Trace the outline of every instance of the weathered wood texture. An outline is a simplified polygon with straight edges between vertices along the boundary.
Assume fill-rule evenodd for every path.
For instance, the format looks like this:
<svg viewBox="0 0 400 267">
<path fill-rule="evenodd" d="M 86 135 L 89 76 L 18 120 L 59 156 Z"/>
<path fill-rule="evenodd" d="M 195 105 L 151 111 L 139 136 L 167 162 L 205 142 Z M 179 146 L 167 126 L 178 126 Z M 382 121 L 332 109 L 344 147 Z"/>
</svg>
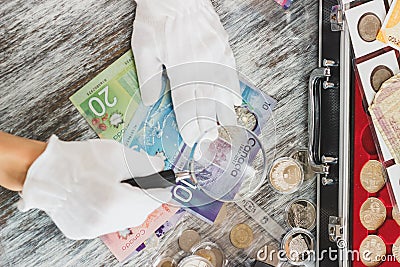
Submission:
<svg viewBox="0 0 400 267">
<path fill-rule="evenodd" d="M 129 49 L 135 6 L 132 0 L 24 0 L 2 0 L 0 9 L 0 130 L 26 137 L 45 140 L 53 133 L 65 140 L 83 140 L 97 137 L 67 98 Z M 317 64 L 318 36 L 317 2 L 311 0 L 295 1 L 292 8 L 285 12 L 273 0 L 215 0 L 214 4 L 229 35 L 239 71 L 261 89 L 279 101 L 275 114 L 277 129 L 277 156 L 286 155 L 294 147 L 307 145 L 307 81 L 309 73 Z M 64 237 L 44 212 L 33 210 L 23 214 L 16 209 L 17 194 L 0 188 L 0 266 L 116 266 L 117 261 L 99 239 L 87 241 L 71 241 Z M 284 225 L 284 206 L 293 199 L 303 195 L 312 200 L 315 196 L 315 183 L 310 182 L 302 187 L 301 191 L 289 196 L 277 195 L 266 185 L 254 199 L 279 222 Z M 246 266 L 246 254 L 252 255 L 253 251 L 236 251 L 229 243 L 226 232 L 228 227 L 216 228 L 192 218 L 207 239 L 217 240 L 231 258 L 229 266 Z M 238 222 L 248 222 L 257 232 L 257 245 L 271 241 L 270 237 L 258 227 L 252 219 L 248 218 L 232 203 L 229 207 L 229 219 L 225 226 Z M 155 250 L 151 249 L 140 254 L 125 265 L 129 266 L 146 266 Z M 160 251 L 167 250 L 169 246 L 174 246 L 174 241 L 166 240 Z"/>
</svg>

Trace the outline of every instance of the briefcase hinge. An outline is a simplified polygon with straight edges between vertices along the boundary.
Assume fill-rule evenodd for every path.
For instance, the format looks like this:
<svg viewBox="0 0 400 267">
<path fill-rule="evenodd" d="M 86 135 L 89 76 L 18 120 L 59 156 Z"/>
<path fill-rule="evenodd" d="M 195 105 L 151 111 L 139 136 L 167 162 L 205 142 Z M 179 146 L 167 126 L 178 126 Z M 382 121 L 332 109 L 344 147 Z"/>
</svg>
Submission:
<svg viewBox="0 0 400 267">
<path fill-rule="evenodd" d="M 337 242 L 343 238 L 343 219 L 340 217 L 333 216 L 329 216 L 329 226 L 328 224 L 329 237 L 330 241 L 335 242 Z"/>
<path fill-rule="evenodd" d="M 336 5 L 332 7 L 330 16 L 331 30 L 334 31 L 342 31 L 343 29 L 343 11 L 341 6 L 340 5 Z"/>
</svg>

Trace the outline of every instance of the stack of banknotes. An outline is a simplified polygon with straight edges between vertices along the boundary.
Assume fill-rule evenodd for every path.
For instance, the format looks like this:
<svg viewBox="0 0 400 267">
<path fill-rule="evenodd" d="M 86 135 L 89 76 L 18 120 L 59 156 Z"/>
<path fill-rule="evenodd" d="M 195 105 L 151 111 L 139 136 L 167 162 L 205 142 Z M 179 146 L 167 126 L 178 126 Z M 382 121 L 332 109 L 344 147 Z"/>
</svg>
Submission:
<svg viewBox="0 0 400 267">
<path fill-rule="evenodd" d="M 141 101 L 139 86 L 132 52 L 128 51 L 96 77 L 70 97 L 71 101 L 87 121 L 100 138 L 112 139 L 122 143 L 128 147 L 139 151 L 143 150 L 150 155 L 162 154 L 165 158 L 165 169 L 181 170 L 186 165 L 191 149 L 185 145 L 179 134 L 173 110 L 172 101 L 170 96 L 168 79 L 164 76 L 163 83 L 163 93 L 158 102 L 151 106 L 145 106 Z M 212 199 L 200 190 L 187 186 L 191 193 L 191 199 L 184 201 L 174 196 L 171 203 L 165 204 L 160 203 L 160 207 L 153 212 L 142 225 L 130 228 L 120 232 L 107 234 L 101 238 L 119 261 L 125 261 L 146 247 L 146 241 L 155 235 L 159 237 L 169 230 L 173 228 L 185 212 L 189 212 L 209 223 L 213 223 L 222 207 L 223 203 Z M 272 115 L 272 110 L 276 104 L 275 100 L 241 81 L 241 89 L 244 106 L 252 112 L 257 118 L 257 125 L 253 132 L 259 134 Z M 197 206 L 196 203 L 203 203 Z"/>
</svg>

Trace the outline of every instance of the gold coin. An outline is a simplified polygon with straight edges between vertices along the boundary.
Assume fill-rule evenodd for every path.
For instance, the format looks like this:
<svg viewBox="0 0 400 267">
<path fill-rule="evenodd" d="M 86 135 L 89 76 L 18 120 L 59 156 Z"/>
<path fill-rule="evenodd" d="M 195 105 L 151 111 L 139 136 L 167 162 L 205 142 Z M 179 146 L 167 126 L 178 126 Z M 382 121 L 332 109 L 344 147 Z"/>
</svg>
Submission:
<svg viewBox="0 0 400 267">
<path fill-rule="evenodd" d="M 367 192 L 371 193 L 375 193 L 379 191 L 385 184 L 385 178 L 383 166 L 379 161 L 373 160 L 369 160 L 363 167 L 361 171 L 360 177 L 361 183 L 363 187 Z"/>
<path fill-rule="evenodd" d="M 222 224 L 226 218 L 227 216 L 227 204 L 225 204 L 227 203 L 223 204 L 213 224 L 216 226 L 218 226 Z"/>
<path fill-rule="evenodd" d="M 400 236 L 395 242 L 392 247 L 392 253 L 395 257 L 398 262 L 400 263 Z"/>
<path fill-rule="evenodd" d="M 213 251 L 209 249 L 200 249 L 196 251 L 195 254 L 196 255 L 206 259 L 214 266 L 218 265 L 217 264 L 217 258 L 214 252 L 215 251 Z"/>
<path fill-rule="evenodd" d="M 371 230 L 375 230 L 379 228 L 384 222 L 386 218 L 386 208 L 382 202 L 382 201 L 374 197 L 369 197 L 362 205 L 360 211 L 360 218 L 361 222 L 366 229 Z"/>
<path fill-rule="evenodd" d="M 172 259 L 168 258 L 161 260 L 157 265 L 157 267 L 175 267 L 176 265 Z"/>
<path fill-rule="evenodd" d="M 379 236 L 373 235 L 368 235 L 362 242 L 359 249 L 361 260 L 362 261 L 364 265 L 369 266 L 367 267 L 377 266 L 381 263 L 382 259 L 386 254 L 386 246 L 384 242 Z"/>
<path fill-rule="evenodd" d="M 232 244 L 237 248 L 243 249 L 249 247 L 251 244 L 254 238 L 252 229 L 246 224 L 236 224 L 232 229 L 230 233 L 230 239 Z"/>
<path fill-rule="evenodd" d="M 182 233 L 178 240 L 179 247 L 183 250 L 187 252 L 189 252 L 192 247 L 196 244 L 200 242 L 201 238 L 199 234 L 194 230 L 190 230 L 190 229 L 182 232 Z"/>
<path fill-rule="evenodd" d="M 377 35 L 381 27 L 381 22 L 378 16 L 373 13 L 369 12 L 363 15 L 359 20 L 358 25 L 358 32 L 361 38 L 362 39 L 367 42 L 371 42 L 375 41 Z"/>
<path fill-rule="evenodd" d="M 392 210 L 392 216 L 393 218 L 400 227 L 400 212 L 398 206 L 394 206 Z"/>
</svg>

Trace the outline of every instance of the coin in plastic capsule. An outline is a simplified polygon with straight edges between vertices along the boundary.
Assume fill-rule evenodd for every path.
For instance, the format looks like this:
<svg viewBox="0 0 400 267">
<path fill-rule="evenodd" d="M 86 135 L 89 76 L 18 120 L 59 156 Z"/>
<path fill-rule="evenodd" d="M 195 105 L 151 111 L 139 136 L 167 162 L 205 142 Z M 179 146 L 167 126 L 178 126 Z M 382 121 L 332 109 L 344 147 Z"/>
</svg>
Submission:
<svg viewBox="0 0 400 267">
<path fill-rule="evenodd" d="M 308 231 L 304 229 L 300 228 L 294 228 L 285 235 L 282 241 L 282 248 L 285 252 L 285 255 L 288 260 L 288 262 L 296 266 L 303 265 L 308 262 L 312 261 L 311 255 L 312 257 L 314 250 L 314 243 L 315 243 L 313 235 Z"/>
<path fill-rule="evenodd" d="M 176 263 L 174 259 L 170 258 L 164 258 L 158 261 L 156 266 L 159 267 L 176 267 Z"/>
<path fill-rule="evenodd" d="M 194 230 L 190 229 L 183 231 L 178 240 L 179 247 L 184 251 L 187 252 L 189 252 L 193 246 L 200 242 L 201 238 L 198 232 Z"/>
<path fill-rule="evenodd" d="M 285 194 L 289 194 L 297 191 L 303 182 L 304 178 L 303 168 L 298 161 L 292 158 L 287 157 L 283 157 L 274 161 L 270 169 L 269 174 L 269 180 L 270 184 L 275 191 Z"/>
<path fill-rule="evenodd" d="M 202 257 L 196 255 L 192 255 L 185 258 L 184 258 L 179 262 L 178 267 L 214 267 L 208 260 Z"/>
<path fill-rule="evenodd" d="M 314 204 L 307 200 L 303 199 L 298 199 L 289 204 L 286 210 L 287 224 L 293 228 L 297 228 L 297 227 L 306 229 L 311 230 L 315 227 L 316 223 L 316 209 Z"/>
</svg>

